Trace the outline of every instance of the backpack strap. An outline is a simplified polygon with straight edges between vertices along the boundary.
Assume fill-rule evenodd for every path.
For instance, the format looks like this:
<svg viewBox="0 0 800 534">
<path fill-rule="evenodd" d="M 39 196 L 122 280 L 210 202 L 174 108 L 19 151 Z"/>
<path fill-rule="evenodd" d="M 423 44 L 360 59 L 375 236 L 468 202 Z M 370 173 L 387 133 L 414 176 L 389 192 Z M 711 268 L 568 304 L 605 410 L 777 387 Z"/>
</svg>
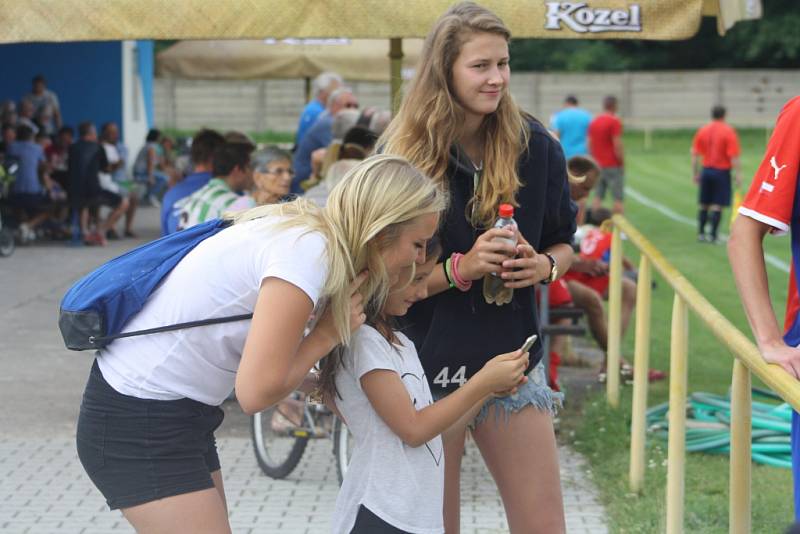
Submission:
<svg viewBox="0 0 800 534">
<path fill-rule="evenodd" d="M 92 344 L 101 343 L 105 345 L 116 339 L 139 336 L 202 326 L 247 320 L 252 319 L 253 313 L 216 318 L 186 322 L 143 330 L 98 337 L 90 336 L 88 341 Z"/>
</svg>

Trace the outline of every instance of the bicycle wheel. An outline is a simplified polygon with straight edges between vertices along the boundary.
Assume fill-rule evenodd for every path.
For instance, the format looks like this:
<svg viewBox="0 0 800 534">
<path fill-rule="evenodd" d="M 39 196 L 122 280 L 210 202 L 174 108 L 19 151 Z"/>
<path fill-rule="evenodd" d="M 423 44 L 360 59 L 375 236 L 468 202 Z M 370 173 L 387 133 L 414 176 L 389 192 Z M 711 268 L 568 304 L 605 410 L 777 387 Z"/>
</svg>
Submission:
<svg viewBox="0 0 800 534">
<path fill-rule="evenodd" d="M 277 420 L 282 418 L 281 408 L 283 403 L 279 404 L 256 414 L 251 419 L 251 432 L 256 459 L 263 472 L 268 476 L 275 479 L 281 479 L 286 477 L 295 469 L 303 455 L 308 442 L 308 433 L 297 427 L 277 425 Z"/>
<path fill-rule="evenodd" d="M 333 428 L 333 451 L 336 462 L 338 480 L 341 486 L 347 470 L 354 443 L 353 437 L 349 432 L 348 427 L 337 417 L 335 417 Z"/>
</svg>

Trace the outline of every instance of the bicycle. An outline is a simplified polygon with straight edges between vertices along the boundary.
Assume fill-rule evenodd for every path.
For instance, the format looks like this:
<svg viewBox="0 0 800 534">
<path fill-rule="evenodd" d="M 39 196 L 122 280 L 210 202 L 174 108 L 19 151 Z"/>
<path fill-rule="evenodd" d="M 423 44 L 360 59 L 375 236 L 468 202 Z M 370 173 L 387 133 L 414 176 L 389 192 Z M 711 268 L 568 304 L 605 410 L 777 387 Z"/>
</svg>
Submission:
<svg viewBox="0 0 800 534">
<path fill-rule="evenodd" d="M 343 422 L 323 404 L 311 404 L 304 393 L 295 390 L 288 398 L 273 406 L 251 417 L 251 433 L 256 459 L 262 471 L 268 476 L 274 479 L 285 479 L 299 464 L 310 439 L 332 439 L 332 450 L 336 463 L 338 480 L 341 485 L 346 471 L 353 444 L 352 438 Z"/>
</svg>

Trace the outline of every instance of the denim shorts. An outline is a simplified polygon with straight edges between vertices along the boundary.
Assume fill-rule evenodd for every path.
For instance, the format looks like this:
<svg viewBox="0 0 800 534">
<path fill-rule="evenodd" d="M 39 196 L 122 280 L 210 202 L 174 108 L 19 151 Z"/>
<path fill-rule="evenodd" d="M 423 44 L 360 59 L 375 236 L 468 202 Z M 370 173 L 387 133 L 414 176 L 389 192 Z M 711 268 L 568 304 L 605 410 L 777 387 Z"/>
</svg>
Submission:
<svg viewBox="0 0 800 534">
<path fill-rule="evenodd" d="M 224 413 L 220 407 L 207 405 L 187 398 L 171 401 L 141 399 L 119 393 L 107 384 L 95 360 L 83 397 L 77 427 L 77 450 L 80 461 L 93 483 L 103 495 L 111 509 L 127 508 L 167 497 L 213 488 L 211 473 L 220 469 L 214 433 L 222 422 Z"/>
<path fill-rule="evenodd" d="M 496 405 L 495 416 L 498 420 L 503 414 L 507 422 L 509 415 L 520 411 L 529 405 L 554 417 L 558 408 L 562 406 L 563 398 L 563 393 L 555 392 L 548 386 L 543 363 L 539 362 L 529 373 L 527 382 L 520 387 L 517 392 L 509 396 L 492 398 L 484 404 L 478 414 L 467 426 L 472 430 L 487 418 L 492 407 Z M 436 390 L 433 394 L 436 401 L 448 394 Z"/>
</svg>

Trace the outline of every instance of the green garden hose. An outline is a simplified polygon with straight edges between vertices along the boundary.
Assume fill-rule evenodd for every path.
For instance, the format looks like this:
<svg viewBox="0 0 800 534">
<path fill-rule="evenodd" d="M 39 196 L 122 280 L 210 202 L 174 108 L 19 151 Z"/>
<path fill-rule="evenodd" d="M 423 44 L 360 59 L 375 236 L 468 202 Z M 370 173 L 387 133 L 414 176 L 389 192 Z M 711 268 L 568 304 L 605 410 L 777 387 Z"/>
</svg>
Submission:
<svg viewBox="0 0 800 534">
<path fill-rule="evenodd" d="M 690 452 L 703 452 L 711 454 L 726 454 L 730 452 L 730 427 L 731 413 L 730 398 L 709 393 L 699 392 L 690 395 L 688 401 L 686 427 L 686 450 Z M 751 455 L 754 462 L 778 467 L 791 468 L 791 409 L 788 404 L 752 401 L 752 412 Z M 663 442 L 668 440 L 668 402 L 652 407 L 647 412 L 648 431 Z M 781 401 L 774 393 L 755 388 L 752 394 L 774 401 Z"/>
</svg>

